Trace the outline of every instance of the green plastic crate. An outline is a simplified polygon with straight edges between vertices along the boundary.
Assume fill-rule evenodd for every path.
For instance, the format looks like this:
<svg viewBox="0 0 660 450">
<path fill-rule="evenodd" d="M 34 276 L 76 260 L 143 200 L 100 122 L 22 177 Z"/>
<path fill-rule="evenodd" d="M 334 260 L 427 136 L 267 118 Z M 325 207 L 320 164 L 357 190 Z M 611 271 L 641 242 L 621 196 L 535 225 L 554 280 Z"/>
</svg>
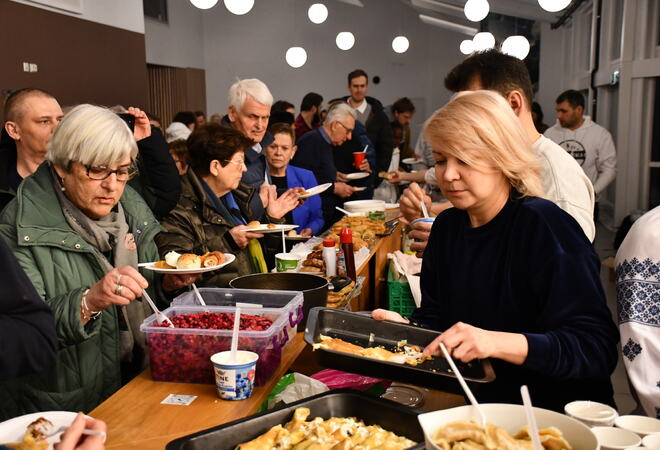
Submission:
<svg viewBox="0 0 660 450">
<path fill-rule="evenodd" d="M 388 277 L 387 281 L 388 285 L 388 309 L 397 312 L 405 317 L 409 317 L 416 308 L 416 306 L 408 282 L 395 281 L 392 276 L 392 266 L 388 271 Z"/>
</svg>

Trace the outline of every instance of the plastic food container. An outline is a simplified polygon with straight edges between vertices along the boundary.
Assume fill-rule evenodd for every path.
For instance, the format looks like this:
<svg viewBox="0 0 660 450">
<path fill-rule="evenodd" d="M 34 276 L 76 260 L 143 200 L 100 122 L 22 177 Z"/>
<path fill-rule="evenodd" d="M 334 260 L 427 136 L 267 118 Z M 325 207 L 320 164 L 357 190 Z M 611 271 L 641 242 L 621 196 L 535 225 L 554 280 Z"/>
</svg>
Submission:
<svg viewBox="0 0 660 450">
<path fill-rule="evenodd" d="M 296 408 L 307 407 L 311 412 L 309 419 L 316 417 L 327 419 L 334 417 L 355 417 L 364 421 L 366 425 L 376 424 L 387 430 L 420 443 L 410 449 L 420 450 L 424 448 L 424 435 L 416 416 L 422 411 L 390 401 L 349 389 L 337 389 L 313 396 L 285 406 L 205 430 L 172 441 L 167 445 L 166 450 L 189 450 L 204 449 L 231 450 L 241 443 L 249 441 L 264 433 L 277 424 L 284 424 L 290 421 Z"/>
<path fill-rule="evenodd" d="M 211 288 L 199 288 L 200 294 L 208 306 L 234 306 L 239 303 L 260 305 L 265 308 L 281 308 L 287 313 L 288 321 L 285 329 L 289 339 L 287 343 L 292 342 L 296 332 L 296 326 L 303 321 L 303 304 L 304 298 L 302 292 L 279 290 Z M 199 306 L 199 302 L 194 292 L 190 291 L 176 297 L 172 302 L 172 306 Z M 242 313 L 251 314 L 250 310 L 243 308 Z"/>
<path fill-rule="evenodd" d="M 232 330 L 197 329 L 185 328 L 169 328 L 157 326 L 156 317 L 153 315 L 145 319 L 140 329 L 145 335 L 148 348 L 152 378 L 157 381 L 215 384 L 214 374 L 210 358 L 215 353 L 230 350 Z M 260 385 L 267 381 L 279 365 L 281 360 L 282 349 L 289 337 L 285 329 L 288 325 L 288 313 L 282 309 L 262 308 L 248 312 L 243 310 L 244 314 L 263 316 L 273 321 L 272 325 L 265 331 L 239 331 L 238 349 L 251 351 L 259 355 L 256 374 L 255 384 Z M 167 316 L 205 312 L 234 314 L 236 307 L 200 306 L 172 306 L 162 312 Z"/>
</svg>

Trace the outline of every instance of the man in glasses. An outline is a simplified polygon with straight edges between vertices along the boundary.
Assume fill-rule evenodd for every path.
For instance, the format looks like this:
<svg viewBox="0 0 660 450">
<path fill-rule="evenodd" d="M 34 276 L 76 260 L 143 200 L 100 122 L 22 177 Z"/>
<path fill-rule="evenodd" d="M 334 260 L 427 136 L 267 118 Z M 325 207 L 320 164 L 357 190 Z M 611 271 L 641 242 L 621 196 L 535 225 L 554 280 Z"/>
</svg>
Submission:
<svg viewBox="0 0 660 450">
<path fill-rule="evenodd" d="M 316 179 L 319 184 L 332 183 L 332 187 L 321 194 L 323 212 L 326 227 L 338 220 L 340 213 L 334 208 L 343 203 L 343 199 L 350 197 L 354 191 L 353 187 L 342 181 L 337 181 L 337 171 L 333 156 L 334 148 L 340 146 L 350 138 L 355 127 L 356 117 L 355 110 L 345 103 L 338 103 L 330 109 L 322 126 L 306 133 L 297 142 L 298 149 L 292 160 L 292 165 L 310 170 L 314 173 Z"/>
</svg>

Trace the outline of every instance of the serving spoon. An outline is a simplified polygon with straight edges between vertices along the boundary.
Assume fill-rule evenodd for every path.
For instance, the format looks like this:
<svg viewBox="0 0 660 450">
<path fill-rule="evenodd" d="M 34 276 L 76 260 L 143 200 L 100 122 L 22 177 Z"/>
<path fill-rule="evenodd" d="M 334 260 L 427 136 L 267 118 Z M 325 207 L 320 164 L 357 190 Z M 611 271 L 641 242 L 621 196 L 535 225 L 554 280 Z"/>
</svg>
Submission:
<svg viewBox="0 0 660 450">
<path fill-rule="evenodd" d="M 161 312 L 156 306 L 144 288 L 142 291 L 142 297 L 145 299 L 156 315 L 157 324 L 161 325 L 164 323 L 171 328 L 175 328 L 174 324 L 172 323 L 170 319 Z"/>
<path fill-rule="evenodd" d="M 464 379 L 445 346 L 441 341 L 440 347 L 448 363 L 455 374 L 458 380 L 466 395 L 477 412 L 480 417 L 481 426 L 485 428 L 486 422 L 486 417 L 484 413 L 476 399 Z"/>
</svg>

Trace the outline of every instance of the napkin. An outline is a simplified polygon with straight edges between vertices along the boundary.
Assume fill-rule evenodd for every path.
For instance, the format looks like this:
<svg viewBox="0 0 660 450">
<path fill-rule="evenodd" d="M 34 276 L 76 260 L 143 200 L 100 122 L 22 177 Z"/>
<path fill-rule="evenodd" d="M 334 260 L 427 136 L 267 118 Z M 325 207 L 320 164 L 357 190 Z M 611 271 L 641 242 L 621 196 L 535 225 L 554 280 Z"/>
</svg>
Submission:
<svg viewBox="0 0 660 450">
<path fill-rule="evenodd" d="M 405 277 L 409 284 L 413 298 L 417 307 L 420 307 L 421 303 L 420 275 L 415 275 L 421 272 L 422 263 L 422 259 L 414 255 L 405 254 L 398 250 L 393 253 L 388 254 L 388 258 L 393 260 L 395 268 L 401 275 Z"/>
</svg>

